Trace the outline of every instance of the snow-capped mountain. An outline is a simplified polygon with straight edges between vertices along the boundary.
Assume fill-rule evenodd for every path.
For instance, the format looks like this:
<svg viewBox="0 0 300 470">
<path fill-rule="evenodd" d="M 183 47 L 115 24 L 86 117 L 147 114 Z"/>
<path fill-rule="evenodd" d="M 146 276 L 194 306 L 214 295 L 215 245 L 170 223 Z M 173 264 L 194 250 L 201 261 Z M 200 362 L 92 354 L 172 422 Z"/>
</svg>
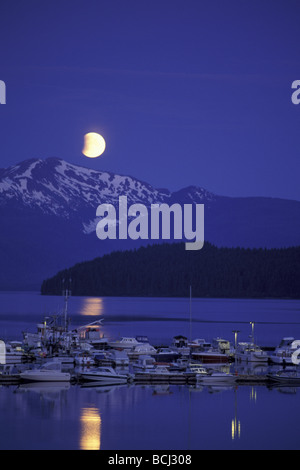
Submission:
<svg viewBox="0 0 300 470">
<path fill-rule="evenodd" d="M 30 209 L 38 209 L 45 214 L 51 214 L 69 218 L 75 215 L 81 209 L 95 207 L 104 202 L 116 202 L 120 194 L 127 194 L 130 202 L 136 201 L 148 204 L 155 201 L 163 202 L 170 195 L 156 190 L 149 185 L 131 177 L 115 175 L 107 172 L 96 171 L 73 165 L 55 158 L 49 158 L 45 160 L 28 160 L 0 172 L 0 204 L 2 205 L 12 198 Z"/>
<path fill-rule="evenodd" d="M 173 199 L 185 199 L 191 202 L 197 202 L 203 200 L 212 200 L 216 197 L 205 189 L 192 186 L 174 194 L 165 189 L 159 190 L 154 188 L 149 184 L 129 176 L 124 176 L 89 169 L 71 164 L 56 158 L 49 158 L 45 160 L 39 159 L 28 160 L 7 169 L 0 169 L 0 205 L 6 204 L 9 199 L 14 199 L 31 208 L 38 208 L 46 214 L 52 213 L 58 216 L 70 217 L 72 213 L 76 213 L 79 208 L 96 206 L 102 203 L 116 203 L 120 195 L 127 195 L 129 203 L 142 203 L 146 205 L 153 203 L 168 202 Z"/>
<path fill-rule="evenodd" d="M 97 171 L 77 166 L 56 158 L 49 158 L 45 160 L 37 159 L 28 160 L 5 170 L 0 170 L 0 207 L 12 203 L 31 210 L 36 210 L 44 215 L 52 215 L 66 219 L 76 219 L 81 221 L 83 232 L 90 233 L 95 227 L 95 213 L 99 204 L 106 203 L 117 206 L 119 196 L 127 195 L 128 204 L 141 203 L 148 207 L 153 203 L 159 204 L 163 203 L 184 202 L 197 203 L 214 200 L 215 196 L 202 188 L 190 187 L 185 190 L 173 194 L 166 190 L 157 190 L 148 184 L 130 176 L 123 176 L 105 172 Z"/>
<path fill-rule="evenodd" d="M 205 207 L 205 240 L 220 246 L 265 247 L 283 247 L 300 245 L 300 202 L 268 198 L 234 198 L 218 196 L 201 187 L 191 186 L 172 193 L 166 189 L 157 189 L 148 184 L 130 176 L 122 176 L 107 172 L 97 171 L 77 166 L 56 158 L 26 160 L 9 168 L 0 170 L 0 216 L 1 220 L 0 243 L 0 256 L 2 269 L 0 273 L 0 289 L 39 288 L 44 278 L 54 275 L 59 270 L 79 262 L 88 260 L 117 249 L 130 249 L 149 242 L 134 242 L 130 240 L 111 240 L 101 241 L 96 237 L 95 228 L 96 208 L 103 203 L 117 204 L 119 196 L 126 195 L 129 203 L 142 203 L 148 207 L 153 203 L 183 204 L 192 203 L 202 203 Z"/>
</svg>

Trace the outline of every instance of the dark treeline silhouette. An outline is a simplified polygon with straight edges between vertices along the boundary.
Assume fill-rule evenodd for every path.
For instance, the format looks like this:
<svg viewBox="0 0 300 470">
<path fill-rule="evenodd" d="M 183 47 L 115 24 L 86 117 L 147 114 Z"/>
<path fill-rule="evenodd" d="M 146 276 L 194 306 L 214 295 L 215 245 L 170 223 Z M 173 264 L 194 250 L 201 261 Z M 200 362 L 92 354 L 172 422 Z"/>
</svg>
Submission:
<svg viewBox="0 0 300 470">
<path fill-rule="evenodd" d="M 79 296 L 126 296 L 183 297 L 187 296 L 191 285 L 194 297 L 235 298 L 300 298 L 300 247 L 281 249 L 254 249 L 232 248 L 218 248 L 208 243 L 199 251 L 185 251 L 185 244 L 179 243 L 146 246 L 132 251 L 114 252 L 91 261 L 80 263 L 70 268 L 60 272 L 54 277 L 43 282 L 41 289 L 42 295 L 61 295 L 65 279 L 72 279 L 72 295 Z"/>
</svg>

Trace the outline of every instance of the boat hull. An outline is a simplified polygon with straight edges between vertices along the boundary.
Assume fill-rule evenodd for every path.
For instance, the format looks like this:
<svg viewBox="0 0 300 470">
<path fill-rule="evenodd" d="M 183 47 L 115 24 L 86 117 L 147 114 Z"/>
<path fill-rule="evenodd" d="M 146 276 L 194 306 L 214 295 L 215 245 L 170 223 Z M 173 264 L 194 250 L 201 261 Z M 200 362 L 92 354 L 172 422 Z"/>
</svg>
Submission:
<svg viewBox="0 0 300 470">
<path fill-rule="evenodd" d="M 95 374 L 82 374 L 81 377 L 82 380 L 91 382 L 104 383 L 113 385 L 114 384 L 122 384 L 127 383 L 128 379 L 127 377 L 123 377 L 107 376 Z"/>
<path fill-rule="evenodd" d="M 20 374 L 20 379 L 24 381 L 31 382 L 70 382 L 71 379 L 70 374 L 66 373 L 56 374 L 46 373 L 48 372 L 36 374 L 37 373 L 30 373 L 30 371 L 29 371 Z"/>
<path fill-rule="evenodd" d="M 193 353 L 192 355 L 192 359 L 198 361 L 199 361 L 204 364 L 215 364 L 228 363 L 229 361 L 229 357 L 224 354 L 219 354 L 203 353 L 199 352 L 197 353 Z"/>
<path fill-rule="evenodd" d="M 272 363 L 281 365 L 285 364 L 290 365 L 294 365 L 291 357 L 273 356 L 272 357 L 271 355 L 270 360 Z"/>
<path fill-rule="evenodd" d="M 270 381 L 276 384 L 289 385 L 300 386 L 300 376 L 288 376 L 272 374 L 267 375 L 267 376 Z"/>
<path fill-rule="evenodd" d="M 238 362 L 242 362 L 263 363 L 268 363 L 269 359 L 267 356 L 253 353 L 254 354 L 245 355 L 241 355 L 237 354 L 234 359 Z"/>
<path fill-rule="evenodd" d="M 184 384 L 190 381 L 191 380 L 195 379 L 195 374 L 181 374 L 171 373 L 161 374 L 153 372 L 152 374 L 149 370 L 149 372 L 142 373 L 144 372 L 136 373 L 134 379 L 137 382 L 148 382 L 161 383 L 159 382 L 165 383 Z"/>
<path fill-rule="evenodd" d="M 197 379 L 197 383 L 208 384 L 228 384 L 235 383 L 237 379 L 235 376 L 229 375 L 225 374 L 227 375 L 221 375 L 201 376 L 197 376 L 196 381 Z"/>
<path fill-rule="evenodd" d="M 1 375 L 0 373 L 0 384 L 12 384 L 19 383 L 20 379 L 20 375 L 19 374 L 13 375 Z"/>
</svg>

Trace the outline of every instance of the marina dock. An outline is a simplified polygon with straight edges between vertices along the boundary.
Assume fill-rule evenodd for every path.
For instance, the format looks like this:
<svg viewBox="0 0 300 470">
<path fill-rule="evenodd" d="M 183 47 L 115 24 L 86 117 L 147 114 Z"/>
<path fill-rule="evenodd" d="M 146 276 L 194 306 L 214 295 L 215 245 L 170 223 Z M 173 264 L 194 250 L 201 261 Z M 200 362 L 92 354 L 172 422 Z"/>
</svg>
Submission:
<svg viewBox="0 0 300 470">
<path fill-rule="evenodd" d="M 101 333 L 101 320 L 69 332 L 65 314 L 62 326 L 55 320 L 38 324 L 36 333 L 25 334 L 22 342 L 7 342 L 5 362 L 0 371 L 0 385 L 17 385 L 24 382 L 66 381 L 72 384 L 82 384 L 86 382 L 105 384 L 159 384 L 194 385 L 221 384 L 231 386 L 254 385 L 267 385 L 278 381 L 276 377 L 272 377 L 270 368 L 276 366 L 276 370 L 288 368 L 295 369 L 292 359 L 294 351 L 295 338 L 284 338 L 279 346 L 265 350 L 252 342 L 231 344 L 228 340 L 217 338 L 210 342 L 203 339 L 189 340 L 181 335 L 174 337 L 168 346 L 154 347 L 146 336 L 128 337 L 112 340 L 104 337 Z M 296 385 L 300 382 L 298 375 L 292 379 Z"/>
<path fill-rule="evenodd" d="M 182 335 L 174 336 L 167 345 L 159 345 L 151 344 L 147 336 L 107 338 L 102 333 L 103 318 L 71 330 L 68 314 L 68 300 L 71 292 L 66 289 L 64 310 L 61 316 L 48 317 L 38 323 L 36 332 L 23 334 L 23 341 L 8 341 L 0 370 L 0 384 L 18 384 L 25 381 L 34 382 L 66 382 L 78 384 L 89 382 L 107 384 L 143 384 L 164 383 L 182 385 L 195 385 L 220 384 L 233 386 L 276 383 L 286 381 L 297 385 L 300 381 L 294 359 L 298 342 L 292 337 L 285 337 L 277 347 L 261 347 L 254 342 L 254 323 L 250 322 L 252 333 L 248 342 L 238 342 L 237 338 L 238 330 L 234 330 L 234 345 L 227 339 L 217 337 L 209 341 L 202 338 L 189 339 Z M 275 375 L 279 370 L 289 368 L 294 372 L 291 377 L 283 375 L 279 377 Z"/>
</svg>

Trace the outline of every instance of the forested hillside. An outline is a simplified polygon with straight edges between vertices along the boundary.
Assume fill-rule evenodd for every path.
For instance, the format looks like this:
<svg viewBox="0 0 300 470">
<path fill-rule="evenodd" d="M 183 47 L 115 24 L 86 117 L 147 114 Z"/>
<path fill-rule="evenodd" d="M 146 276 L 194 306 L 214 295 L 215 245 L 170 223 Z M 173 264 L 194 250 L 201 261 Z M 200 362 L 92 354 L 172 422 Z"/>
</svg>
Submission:
<svg viewBox="0 0 300 470">
<path fill-rule="evenodd" d="M 44 281 L 41 288 L 41 293 L 45 295 L 61 295 L 63 286 L 71 281 L 72 295 L 83 296 L 133 296 L 180 297 L 187 296 L 191 284 L 194 297 L 245 298 L 300 298 L 300 247 L 281 249 L 260 249 L 218 248 L 208 243 L 199 251 L 185 251 L 185 244 L 163 244 L 145 247 L 130 251 L 112 253 L 88 262 L 84 262 L 60 272 L 52 278 Z"/>
</svg>

